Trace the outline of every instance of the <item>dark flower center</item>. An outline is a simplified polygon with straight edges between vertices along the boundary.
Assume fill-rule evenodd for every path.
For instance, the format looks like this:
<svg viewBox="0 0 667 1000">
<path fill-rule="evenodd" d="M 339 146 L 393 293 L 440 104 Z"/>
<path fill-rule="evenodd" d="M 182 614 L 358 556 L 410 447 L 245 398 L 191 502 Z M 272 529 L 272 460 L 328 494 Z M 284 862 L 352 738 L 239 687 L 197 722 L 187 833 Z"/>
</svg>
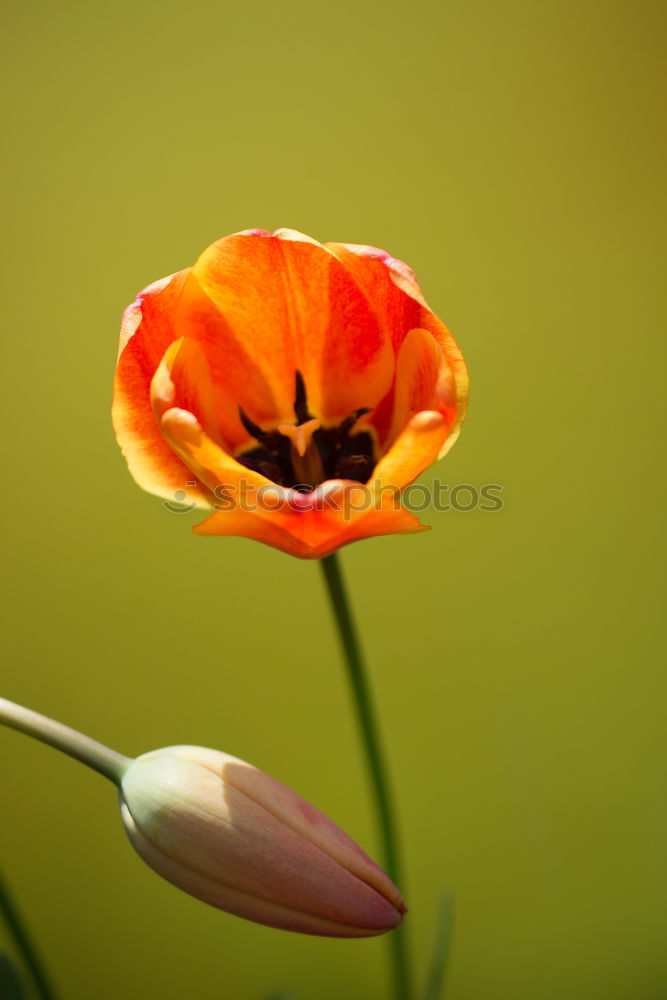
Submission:
<svg viewBox="0 0 667 1000">
<path fill-rule="evenodd" d="M 372 411 L 370 407 L 362 407 L 354 411 L 334 427 L 322 427 L 319 421 L 309 411 L 304 379 L 297 370 L 294 406 L 295 424 L 280 424 L 277 429 L 266 431 L 254 423 L 239 406 L 239 415 L 244 428 L 259 444 L 237 456 L 237 462 L 284 487 L 309 492 L 327 479 L 346 479 L 364 483 L 368 481 L 375 465 L 373 436 L 367 431 L 353 431 L 360 417 Z"/>
</svg>

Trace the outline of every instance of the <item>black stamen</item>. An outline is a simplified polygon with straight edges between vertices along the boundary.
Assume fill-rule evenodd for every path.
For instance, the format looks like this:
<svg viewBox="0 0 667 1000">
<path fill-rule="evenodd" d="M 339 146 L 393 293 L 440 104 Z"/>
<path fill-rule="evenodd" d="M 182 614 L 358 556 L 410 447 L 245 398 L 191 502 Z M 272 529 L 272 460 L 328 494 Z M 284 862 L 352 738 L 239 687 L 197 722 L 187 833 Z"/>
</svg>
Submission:
<svg viewBox="0 0 667 1000">
<path fill-rule="evenodd" d="M 252 421 L 247 415 L 240 405 L 238 409 L 240 419 L 242 424 L 248 433 L 253 437 L 259 440 L 264 433 L 261 428 Z"/>
<path fill-rule="evenodd" d="M 338 427 L 338 431 L 341 439 L 345 438 L 361 416 L 366 414 L 372 412 L 372 408 L 368 407 L 361 407 L 351 413 L 342 421 Z"/>
<path fill-rule="evenodd" d="M 283 436 L 278 431 L 265 431 L 251 420 L 240 405 L 238 409 L 241 422 L 246 431 L 266 448 L 270 451 L 278 454 L 285 450 L 281 447 Z"/>
<path fill-rule="evenodd" d="M 306 389 L 304 380 L 300 371 L 296 369 L 294 410 L 296 418 L 297 425 L 305 422 L 313 418 L 308 409 Z"/>
</svg>

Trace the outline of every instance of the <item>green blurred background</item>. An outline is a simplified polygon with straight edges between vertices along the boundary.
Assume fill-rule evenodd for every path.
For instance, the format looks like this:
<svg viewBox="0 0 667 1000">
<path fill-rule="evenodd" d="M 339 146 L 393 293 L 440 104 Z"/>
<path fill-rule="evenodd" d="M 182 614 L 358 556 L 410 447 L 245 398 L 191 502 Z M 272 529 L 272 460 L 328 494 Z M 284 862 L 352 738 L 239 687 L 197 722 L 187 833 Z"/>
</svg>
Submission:
<svg viewBox="0 0 667 1000">
<path fill-rule="evenodd" d="M 503 512 L 431 513 L 431 534 L 360 542 L 342 553 L 372 666 L 405 837 L 410 933 L 423 973 L 441 887 L 456 892 L 457 920 L 447 1000 L 662 1000 L 667 997 L 664 682 L 660 659 L 660 519 L 665 487 L 657 409 L 664 399 L 662 156 L 662 44 L 667 12 L 663 2 L 390 2 L 178 3 L 9 1 L 3 31 L 4 358 L 3 694 L 68 722 L 130 755 L 178 741 L 210 745 L 251 760 L 309 798 L 376 854 L 375 827 L 335 638 L 317 566 L 243 540 L 192 537 L 193 515 L 175 516 L 132 483 L 113 438 L 108 411 L 120 313 L 140 287 L 191 262 L 214 238 L 242 228 L 292 226 L 321 239 L 377 244 L 414 266 L 428 300 L 454 331 L 469 361 L 473 382 L 470 416 L 458 446 L 434 473 L 448 483 L 503 484 Z M 312 940 L 252 925 L 197 903 L 158 878 L 135 856 L 122 831 L 113 789 L 94 773 L 19 734 L 3 731 L 0 857 L 65 1000 L 259 998 L 289 990 L 297 1000 L 386 998 L 385 942 Z"/>
</svg>

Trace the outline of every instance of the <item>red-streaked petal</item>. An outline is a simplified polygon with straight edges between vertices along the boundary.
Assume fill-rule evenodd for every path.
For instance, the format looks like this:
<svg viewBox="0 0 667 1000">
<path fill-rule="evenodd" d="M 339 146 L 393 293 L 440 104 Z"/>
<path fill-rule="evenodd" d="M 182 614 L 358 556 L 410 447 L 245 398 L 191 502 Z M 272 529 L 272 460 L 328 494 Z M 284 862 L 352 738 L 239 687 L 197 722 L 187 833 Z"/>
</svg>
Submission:
<svg viewBox="0 0 667 1000">
<path fill-rule="evenodd" d="M 311 510 L 279 502 L 279 494 L 276 488 L 276 508 L 270 508 L 268 492 L 262 502 L 263 509 L 249 510 L 241 506 L 213 513 L 203 522 L 192 529 L 196 534 L 241 536 L 263 542 L 299 558 L 322 558 L 339 548 L 354 541 L 378 535 L 416 532 L 428 530 L 416 516 L 401 506 L 395 494 L 376 495 L 374 491 L 358 483 L 341 483 L 338 495 L 331 498 L 332 506 Z M 306 503 L 313 494 L 306 494 Z"/>
<path fill-rule="evenodd" d="M 373 307 L 391 340 L 396 352 L 408 331 L 416 327 L 429 327 L 421 321 L 423 312 L 428 310 L 415 282 L 399 281 L 399 275 L 396 269 L 388 266 L 387 260 L 394 261 L 387 254 L 375 248 L 327 242 L 326 247 L 344 266 Z M 416 289 L 419 297 L 411 293 Z M 408 271 L 407 265 L 402 265 Z"/>
<path fill-rule="evenodd" d="M 427 308 L 427 305 L 417 281 L 415 273 L 405 262 L 393 257 L 385 251 L 375 246 L 344 243 L 327 243 L 326 246 L 332 249 L 335 254 L 340 249 L 350 252 L 358 258 L 380 261 L 391 273 L 391 277 L 395 284 L 413 298 Z M 363 280 L 368 280 L 370 274 L 366 269 Z"/>
<path fill-rule="evenodd" d="M 406 336 L 413 329 L 425 330 L 436 340 L 443 354 L 444 362 L 438 390 L 442 405 L 435 407 L 443 412 L 455 412 L 455 417 L 450 420 L 453 428 L 461 424 L 465 415 L 469 386 L 467 371 L 464 359 L 451 333 L 426 304 L 413 273 L 408 266 L 383 251 L 373 247 L 345 244 L 328 243 L 328 247 L 348 269 L 373 305 L 390 337 L 397 355 Z M 388 444 L 394 408 L 394 385 L 371 417 L 382 447 Z"/>
<path fill-rule="evenodd" d="M 210 501 L 208 492 L 199 485 L 187 486 L 193 480 L 188 470 L 169 447 L 160 432 L 151 407 L 150 390 L 151 382 L 164 354 L 174 338 L 173 315 L 190 268 L 149 285 L 125 311 L 121 328 L 120 353 L 115 376 L 112 418 L 116 436 L 134 479 L 144 490 L 171 499 L 177 491 L 186 490 L 188 501 L 207 507 Z"/>
<path fill-rule="evenodd" d="M 216 242 L 199 258 L 179 304 L 178 330 L 202 344 L 219 394 L 218 403 L 222 435 L 233 449 L 249 440 L 239 422 L 234 409 L 240 404 L 256 424 L 272 426 L 293 419 L 295 371 L 302 371 L 312 412 L 328 423 L 338 422 L 359 406 L 375 406 L 391 386 L 394 361 L 389 339 L 375 311 L 346 268 L 320 244 L 285 235 L 269 237 L 238 234 Z M 234 407 L 233 427 L 227 425 Z"/>
</svg>

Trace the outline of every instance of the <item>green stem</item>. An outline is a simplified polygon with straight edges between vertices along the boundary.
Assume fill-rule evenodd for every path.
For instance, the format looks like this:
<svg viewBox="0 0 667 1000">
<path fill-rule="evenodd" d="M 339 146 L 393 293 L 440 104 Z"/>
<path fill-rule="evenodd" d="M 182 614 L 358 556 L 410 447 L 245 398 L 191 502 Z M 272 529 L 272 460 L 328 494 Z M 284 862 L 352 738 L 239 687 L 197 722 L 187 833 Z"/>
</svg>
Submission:
<svg viewBox="0 0 667 1000">
<path fill-rule="evenodd" d="M 384 856 L 384 867 L 388 876 L 401 888 L 402 881 L 398 845 L 393 806 L 372 696 L 359 640 L 347 595 L 337 555 L 333 553 L 321 560 L 322 567 L 339 633 L 375 798 Z M 389 937 L 391 947 L 396 1000 L 410 1000 L 411 992 L 405 928 L 399 926 Z"/>
<path fill-rule="evenodd" d="M 118 785 L 131 760 L 65 725 L 6 699 L 0 697 L 0 723 L 31 736 L 67 754 L 97 771 Z M 55 1000 L 55 996 L 38 956 L 7 887 L 0 877 L 0 909 L 35 984 L 39 996 L 44 1000 Z"/>
<path fill-rule="evenodd" d="M 128 758 L 63 724 L 6 699 L 0 697 L 0 723 L 31 736 L 69 755 L 102 774 L 115 784 L 119 784 L 126 769 L 130 762 Z"/>
<path fill-rule="evenodd" d="M 443 994 L 447 963 L 450 951 L 454 919 L 454 900 L 451 892 L 443 892 L 440 902 L 432 956 L 428 977 L 422 1000 L 440 1000 Z"/>
<path fill-rule="evenodd" d="M 7 886 L 0 876 L 0 910 L 15 942 L 18 951 L 21 955 L 34 983 L 38 996 L 43 1000 L 56 1000 L 56 997 L 40 959 L 32 943 Z"/>
</svg>

